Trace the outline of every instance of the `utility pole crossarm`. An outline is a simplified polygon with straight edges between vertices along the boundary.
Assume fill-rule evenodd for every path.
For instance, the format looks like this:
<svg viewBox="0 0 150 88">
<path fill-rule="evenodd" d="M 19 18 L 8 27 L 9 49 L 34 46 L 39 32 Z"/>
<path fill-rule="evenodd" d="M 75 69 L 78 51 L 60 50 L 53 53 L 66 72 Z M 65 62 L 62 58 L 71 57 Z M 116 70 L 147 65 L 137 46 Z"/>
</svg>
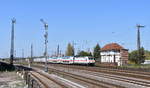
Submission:
<svg viewBox="0 0 150 88">
<path fill-rule="evenodd" d="M 144 28 L 145 26 L 138 24 L 137 23 L 137 28 Z"/>
<path fill-rule="evenodd" d="M 48 24 L 42 19 L 39 20 L 44 24 Z"/>
<path fill-rule="evenodd" d="M 47 29 L 48 28 L 48 24 L 42 19 L 39 20 L 45 25 L 43 26 Z"/>
</svg>

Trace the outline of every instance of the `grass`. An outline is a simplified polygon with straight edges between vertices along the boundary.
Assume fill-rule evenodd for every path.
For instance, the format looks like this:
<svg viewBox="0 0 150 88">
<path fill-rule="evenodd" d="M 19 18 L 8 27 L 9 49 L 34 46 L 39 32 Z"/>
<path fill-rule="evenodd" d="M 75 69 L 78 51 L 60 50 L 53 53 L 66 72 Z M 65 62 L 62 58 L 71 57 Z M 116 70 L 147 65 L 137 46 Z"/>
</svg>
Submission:
<svg viewBox="0 0 150 88">
<path fill-rule="evenodd" d="M 146 69 L 150 68 L 150 64 L 140 64 L 142 65 L 134 64 L 130 64 L 126 66 L 122 66 L 122 67 L 133 68 L 142 68 Z"/>
<path fill-rule="evenodd" d="M 147 69 L 149 68 L 150 70 L 150 64 L 136 64 L 133 62 L 129 61 L 128 64 L 129 65 L 123 66 L 121 67 L 132 68 L 137 68 L 137 69 L 139 68 L 142 69 L 140 68 Z"/>
</svg>

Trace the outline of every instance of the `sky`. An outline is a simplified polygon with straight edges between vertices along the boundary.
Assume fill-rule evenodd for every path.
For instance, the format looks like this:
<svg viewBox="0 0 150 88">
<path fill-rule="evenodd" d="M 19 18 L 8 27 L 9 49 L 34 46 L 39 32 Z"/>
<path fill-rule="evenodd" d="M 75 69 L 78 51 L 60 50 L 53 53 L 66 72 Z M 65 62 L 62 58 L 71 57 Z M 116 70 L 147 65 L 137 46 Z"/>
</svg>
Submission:
<svg viewBox="0 0 150 88">
<path fill-rule="evenodd" d="M 113 43 L 114 42 L 119 44 L 130 51 L 135 50 L 137 46 L 136 41 L 137 30 L 136 25 L 137 24 L 145 25 L 145 28 L 141 28 L 141 39 L 142 45 L 146 50 L 150 50 L 150 38 L 148 37 L 150 33 L 150 14 L 149 10 L 150 6 L 150 0 L 0 0 L 0 42 L 1 40 L 0 47 L 0 57 L 9 57 L 10 49 L 10 45 L 11 23 L 11 19 L 14 18 L 16 19 L 15 30 L 15 49 L 17 58 L 22 56 L 22 51 L 24 50 L 24 57 L 30 56 L 30 48 L 33 43 L 33 50 L 34 56 L 39 56 L 43 55 L 44 49 L 44 36 L 43 36 L 45 32 L 43 24 L 40 21 L 41 18 L 45 20 L 49 25 L 48 30 L 49 35 L 48 38 L 48 51 L 49 55 L 53 54 L 56 50 L 58 43 L 60 46 L 60 50 L 64 53 L 69 42 L 74 44 L 76 52 L 79 50 L 92 50 L 95 45 L 99 43 L 101 47 L 109 43 Z"/>
</svg>

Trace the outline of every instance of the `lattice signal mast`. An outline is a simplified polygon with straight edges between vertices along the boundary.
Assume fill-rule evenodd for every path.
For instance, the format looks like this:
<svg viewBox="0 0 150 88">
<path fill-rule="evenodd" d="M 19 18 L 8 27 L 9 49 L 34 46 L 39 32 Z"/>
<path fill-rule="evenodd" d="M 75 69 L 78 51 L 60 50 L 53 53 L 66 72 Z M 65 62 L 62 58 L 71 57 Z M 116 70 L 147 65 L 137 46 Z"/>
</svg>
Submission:
<svg viewBox="0 0 150 88">
<path fill-rule="evenodd" d="M 45 41 L 45 50 L 44 54 L 45 60 L 45 72 L 48 72 L 47 61 L 48 55 L 47 50 L 48 38 L 48 24 L 42 19 L 39 20 L 44 24 L 45 30 L 45 35 L 44 33 Z"/>
</svg>

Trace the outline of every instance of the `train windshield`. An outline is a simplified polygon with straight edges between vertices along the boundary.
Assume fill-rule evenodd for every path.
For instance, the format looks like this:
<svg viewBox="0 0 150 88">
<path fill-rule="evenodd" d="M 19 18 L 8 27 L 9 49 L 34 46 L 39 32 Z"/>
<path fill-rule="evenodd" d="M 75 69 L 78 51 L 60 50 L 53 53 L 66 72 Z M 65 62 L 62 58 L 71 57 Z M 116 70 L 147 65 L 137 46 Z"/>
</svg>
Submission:
<svg viewBox="0 0 150 88">
<path fill-rule="evenodd" d="M 89 58 L 89 60 L 96 60 L 93 58 Z"/>
</svg>

